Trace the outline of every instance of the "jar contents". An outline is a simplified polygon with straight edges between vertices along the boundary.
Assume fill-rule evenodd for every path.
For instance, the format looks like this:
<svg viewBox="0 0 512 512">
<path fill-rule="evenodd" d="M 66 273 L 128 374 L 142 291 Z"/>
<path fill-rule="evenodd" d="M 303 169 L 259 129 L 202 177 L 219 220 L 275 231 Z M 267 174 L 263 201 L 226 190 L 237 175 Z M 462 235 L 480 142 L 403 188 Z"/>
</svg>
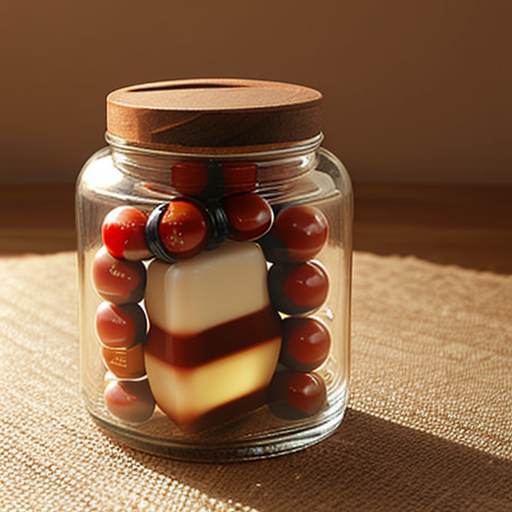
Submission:
<svg viewBox="0 0 512 512">
<path fill-rule="evenodd" d="M 220 197 L 206 195 L 207 178 L 204 164 L 175 165 L 179 172 L 174 178 L 180 190 L 193 192 L 195 196 L 178 196 L 146 213 L 135 207 L 116 207 L 105 216 L 101 229 L 103 244 L 93 261 L 93 278 L 97 293 L 105 300 L 97 309 L 95 326 L 105 367 L 119 380 L 147 377 L 147 382 L 123 383 L 110 379 L 105 388 L 105 402 L 112 414 L 127 422 L 148 421 L 153 402 L 181 428 L 194 430 L 211 427 L 273 402 L 284 403 L 302 416 L 318 412 L 325 400 L 325 385 L 318 375 L 305 373 L 302 377 L 288 371 L 276 371 L 278 363 L 296 372 L 309 372 L 322 364 L 330 349 L 330 332 L 323 323 L 307 316 L 322 305 L 328 293 L 328 276 L 318 263 L 309 261 L 323 249 L 328 237 L 328 222 L 322 211 L 310 206 L 292 206 L 282 209 L 276 217 L 269 203 L 259 195 L 245 190 L 254 186 L 252 166 L 246 166 L 250 173 L 242 188 L 224 175 L 224 190 L 231 192 Z M 242 167 L 231 165 L 224 168 L 231 170 Z"/>
</svg>

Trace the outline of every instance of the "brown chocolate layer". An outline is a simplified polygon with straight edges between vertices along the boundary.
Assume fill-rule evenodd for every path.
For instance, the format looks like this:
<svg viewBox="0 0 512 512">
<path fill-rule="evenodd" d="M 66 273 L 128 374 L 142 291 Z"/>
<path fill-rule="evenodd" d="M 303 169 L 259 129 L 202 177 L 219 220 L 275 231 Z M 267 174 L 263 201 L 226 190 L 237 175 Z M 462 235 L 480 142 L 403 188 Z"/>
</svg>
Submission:
<svg viewBox="0 0 512 512">
<path fill-rule="evenodd" d="M 154 325 L 151 326 L 145 349 L 147 353 L 164 362 L 179 367 L 192 368 L 251 347 L 261 343 L 281 336 L 281 321 L 279 316 L 271 306 L 257 312 L 214 327 L 192 336 L 186 336 L 167 332 Z"/>
</svg>

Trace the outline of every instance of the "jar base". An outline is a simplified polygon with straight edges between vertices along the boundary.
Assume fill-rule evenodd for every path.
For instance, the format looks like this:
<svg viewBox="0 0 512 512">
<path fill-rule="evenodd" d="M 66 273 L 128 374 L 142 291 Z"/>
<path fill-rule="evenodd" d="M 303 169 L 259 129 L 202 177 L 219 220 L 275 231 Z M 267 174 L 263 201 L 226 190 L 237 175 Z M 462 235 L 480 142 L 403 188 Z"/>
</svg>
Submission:
<svg viewBox="0 0 512 512">
<path fill-rule="evenodd" d="M 94 421 L 115 441 L 119 441 L 131 447 L 144 452 L 163 457 L 182 461 L 214 463 L 247 461 L 279 456 L 296 452 L 318 443 L 325 439 L 335 432 L 342 420 L 346 409 L 346 401 L 343 397 L 337 404 L 331 404 L 328 413 L 322 421 L 312 425 L 308 425 L 300 429 L 295 428 L 260 436 L 222 444 L 201 444 L 151 437 L 111 423 L 89 410 Z"/>
</svg>

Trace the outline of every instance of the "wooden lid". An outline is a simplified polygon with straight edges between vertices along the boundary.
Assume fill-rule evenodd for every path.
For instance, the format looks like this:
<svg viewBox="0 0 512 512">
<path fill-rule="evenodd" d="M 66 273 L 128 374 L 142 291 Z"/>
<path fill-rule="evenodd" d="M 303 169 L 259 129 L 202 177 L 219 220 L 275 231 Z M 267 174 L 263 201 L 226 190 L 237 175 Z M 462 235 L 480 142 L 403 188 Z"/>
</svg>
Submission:
<svg viewBox="0 0 512 512">
<path fill-rule="evenodd" d="M 224 79 L 189 79 L 137 85 L 116 90 L 107 97 L 107 126 L 108 134 L 134 145 L 152 148 L 201 153 L 222 153 L 277 149 L 319 136 L 321 132 L 321 93 L 307 87 L 277 82 L 254 80 Z"/>
</svg>

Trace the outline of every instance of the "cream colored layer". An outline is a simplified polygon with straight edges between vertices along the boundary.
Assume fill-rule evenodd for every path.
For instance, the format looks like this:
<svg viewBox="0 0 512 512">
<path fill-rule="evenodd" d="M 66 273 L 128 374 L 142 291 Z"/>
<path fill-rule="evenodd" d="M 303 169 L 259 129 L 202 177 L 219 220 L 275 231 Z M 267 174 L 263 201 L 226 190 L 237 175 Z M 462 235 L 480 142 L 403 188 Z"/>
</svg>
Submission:
<svg viewBox="0 0 512 512">
<path fill-rule="evenodd" d="M 263 309 L 269 304 L 266 261 L 260 247 L 252 243 L 227 241 L 213 251 L 206 251 L 191 259 L 172 264 L 157 260 L 152 261 L 148 269 L 145 305 L 151 322 L 164 330 L 182 335 L 194 334 Z"/>
<path fill-rule="evenodd" d="M 145 362 L 151 390 L 159 407 L 178 424 L 182 425 L 193 421 L 213 409 L 243 397 L 267 386 L 276 367 L 280 349 L 280 337 L 263 343 L 251 348 L 222 358 L 198 367 L 189 369 L 177 368 L 165 363 L 149 354 L 145 354 Z"/>
</svg>

